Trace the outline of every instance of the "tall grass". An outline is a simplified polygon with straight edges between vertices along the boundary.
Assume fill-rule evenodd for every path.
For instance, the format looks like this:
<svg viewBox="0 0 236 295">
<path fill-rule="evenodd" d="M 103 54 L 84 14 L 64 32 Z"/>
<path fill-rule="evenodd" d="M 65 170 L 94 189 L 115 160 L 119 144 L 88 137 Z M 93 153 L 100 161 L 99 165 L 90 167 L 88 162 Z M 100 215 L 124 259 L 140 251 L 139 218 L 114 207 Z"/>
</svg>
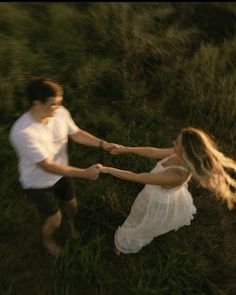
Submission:
<svg viewBox="0 0 236 295">
<path fill-rule="evenodd" d="M 122 294 L 200 295 L 216 294 L 226 283 L 218 281 L 227 276 L 227 269 L 233 269 L 233 261 L 225 260 L 222 228 L 220 219 L 224 205 L 217 202 L 210 193 L 191 185 L 198 214 L 190 227 L 157 238 L 138 254 L 118 257 L 113 254 L 113 236 L 116 229 L 125 219 L 136 196 L 143 186 L 139 184 L 125 182 L 105 174 L 95 182 L 81 179 L 75 180 L 80 204 L 76 223 L 81 232 L 81 240 L 71 241 L 68 230 L 63 223 L 56 237 L 64 246 L 63 254 L 54 260 L 41 247 L 39 227 L 41 220 L 33 205 L 29 203 L 18 181 L 17 158 L 9 143 L 8 134 L 11 125 L 28 107 L 24 92 L 26 82 L 33 75 L 47 75 L 62 83 L 65 91 L 64 101 L 78 126 L 104 139 L 126 145 L 146 145 L 163 147 L 170 146 L 173 138 L 181 127 L 189 125 L 200 127 L 214 135 L 222 148 L 231 156 L 235 156 L 234 144 L 236 133 L 234 121 L 236 116 L 235 83 L 235 50 L 236 42 L 235 31 L 236 7 L 234 3 L 135 3 L 70 3 L 0 3 L 0 63 L 0 88 L 2 95 L 0 101 L 0 155 L 1 163 L 0 232 L 1 236 L 0 247 L 0 289 L 2 294 L 46 295 L 87 294 L 111 295 Z M 101 150 L 69 143 L 70 164 L 85 167 L 97 162 L 138 172 L 151 170 L 156 161 L 131 155 L 113 156 Z"/>
</svg>

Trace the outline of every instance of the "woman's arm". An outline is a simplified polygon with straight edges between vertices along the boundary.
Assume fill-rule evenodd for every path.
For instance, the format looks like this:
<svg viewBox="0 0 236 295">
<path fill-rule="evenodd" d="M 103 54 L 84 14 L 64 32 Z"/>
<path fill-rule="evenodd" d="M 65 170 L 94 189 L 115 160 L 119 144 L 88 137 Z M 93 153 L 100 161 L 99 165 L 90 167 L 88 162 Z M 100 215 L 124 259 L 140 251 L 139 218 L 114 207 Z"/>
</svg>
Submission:
<svg viewBox="0 0 236 295">
<path fill-rule="evenodd" d="M 161 186 L 170 188 L 175 187 L 180 185 L 186 180 L 189 175 L 188 173 L 181 171 L 180 170 L 175 168 L 171 169 L 169 169 L 166 171 L 158 173 L 135 173 L 127 170 L 123 170 L 111 167 L 103 166 L 101 164 L 97 164 L 96 168 L 97 167 L 101 173 L 108 173 L 118 178 L 125 180 L 142 183 L 144 184 L 159 185 Z"/>
<path fill-rule="evenodd" d="M 132 147 L 120 146 L 120 147 L 112 149 L 111 152 L 111 154 L 116 155 L 124 153 L 131 153 L 136 154 L 140 156 L 156 159 L 161 159 L 166 157 L 174 153 L 174 148 L 163 148 L 145 147 Z"/>
</svg>

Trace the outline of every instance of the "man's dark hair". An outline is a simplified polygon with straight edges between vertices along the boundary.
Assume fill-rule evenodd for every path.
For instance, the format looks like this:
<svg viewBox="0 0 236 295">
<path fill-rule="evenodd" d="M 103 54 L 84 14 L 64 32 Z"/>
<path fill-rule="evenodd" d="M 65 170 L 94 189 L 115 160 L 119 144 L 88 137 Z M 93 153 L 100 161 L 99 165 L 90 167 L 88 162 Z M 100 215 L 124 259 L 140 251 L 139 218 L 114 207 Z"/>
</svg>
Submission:
<svg viewBox="0 0 236 295">
<path fill-rule="evenodd" d="M 33 101 L 38 100 L 42 102 L 43 103 L 45 103 L 48 99 L 50 97 L 62 96 L 63 94 L 63 89 L 61 85 L 49 78 L 41 77 L 36 77 L 38 78 L 33 78 L 29 83 L 26 89 L 26 95 L 28 99 L 32 105 Z"/>
</svg>

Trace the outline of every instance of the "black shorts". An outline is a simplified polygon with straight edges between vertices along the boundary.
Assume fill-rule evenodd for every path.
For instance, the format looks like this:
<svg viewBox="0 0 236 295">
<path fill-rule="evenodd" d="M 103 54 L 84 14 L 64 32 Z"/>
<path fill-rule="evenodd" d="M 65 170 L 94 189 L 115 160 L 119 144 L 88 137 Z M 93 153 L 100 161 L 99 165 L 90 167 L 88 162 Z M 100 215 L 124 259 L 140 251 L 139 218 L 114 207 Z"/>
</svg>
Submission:
<svg viewBox="0 0 236 295">
<path fill-rule="evenodd" d="M 48 217 L 51 215 L 55 214 L 59 209 L 57 198 L 59 198 L 66 201 L 71 201 L 74 197 L 75 199 L 75 189 L 71 178 L 63 177 L 58 181 L 58 182 L 51 187 L 47 188 L 33 189 L 26 189 L 27 195 L 35 204 L 38 210 L 43 216 Z"/>
</svg>

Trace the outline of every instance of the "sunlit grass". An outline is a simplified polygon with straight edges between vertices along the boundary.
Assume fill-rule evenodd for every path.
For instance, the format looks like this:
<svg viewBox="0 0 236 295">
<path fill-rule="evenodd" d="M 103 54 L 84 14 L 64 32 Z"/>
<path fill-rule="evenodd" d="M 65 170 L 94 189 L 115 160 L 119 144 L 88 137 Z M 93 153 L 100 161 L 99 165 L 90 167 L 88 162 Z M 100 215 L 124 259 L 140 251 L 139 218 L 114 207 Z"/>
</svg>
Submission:
<svg viewBox="0 0 236 295">
<path fill-rule="evenodd" d="M 0 102 L 1 121 L 0 134 L 1 183 L 0 188 L 0 293 L 6 295 L 72 295 L 77 294 L 116 295 L 209 295 L 218 292 L 218 282 L 228 274 L 229 265 L 224 256 L 224 237 L 221 220 L 224 204 L 217 202 L 214 196 L 191 185 L 191 189 L 198 212 L 191 226 L 157 238 L 137 254 L 116 257 L 113 252 L 113 236 L 117 227 L 124 221 L 136 196 L 143 186 L 139 184 L 125 182 L 104 174 L 95 182 L 82 179 L 75 180 L 79 203 L 79 210 L 76 222 L 82 237 L 77 241 L 73 241 L 63 223 L 56 236 L 65 248 L 58 258 L 50 257 L 41 246 L 40 233 L 41 219 L 18 183 L 17 159 L 8 140 L 9 129 L 15 119 L 27 109 L 27 102 L 24 93 L 25 82 L 33 75 L 47 75 L 63 83 L 65 90 L 64 101 L 76 122 L 80 127 L 104 139 L 125 145 L 139 145 L 165 147 L 170 145 L 179 128 L 190 125 L 202 128 L 214 135 L 219 143 L 230 156 L 235 156 L 235 119 L 236 115 L 235 82 L 236 39 L 233 27 L 236 10 L 234 4 L 206 3 L 203 10 L 201 3 L 81 3 L 63 3 L 0 4 L 1 26 L 0 62 L 0 88 L 2 95 Z M 69 144 L 70 163 L 80 167 L 86 167 L 97 162 L 138 172 L 148 171 L 155 165 L 155 161 L 131 155 L 113 156 L 99 149 Z M 212 22 L 216 13 L 221 19 L 220 32 L 214 29 L 218 22 Z"/>
</svg>

